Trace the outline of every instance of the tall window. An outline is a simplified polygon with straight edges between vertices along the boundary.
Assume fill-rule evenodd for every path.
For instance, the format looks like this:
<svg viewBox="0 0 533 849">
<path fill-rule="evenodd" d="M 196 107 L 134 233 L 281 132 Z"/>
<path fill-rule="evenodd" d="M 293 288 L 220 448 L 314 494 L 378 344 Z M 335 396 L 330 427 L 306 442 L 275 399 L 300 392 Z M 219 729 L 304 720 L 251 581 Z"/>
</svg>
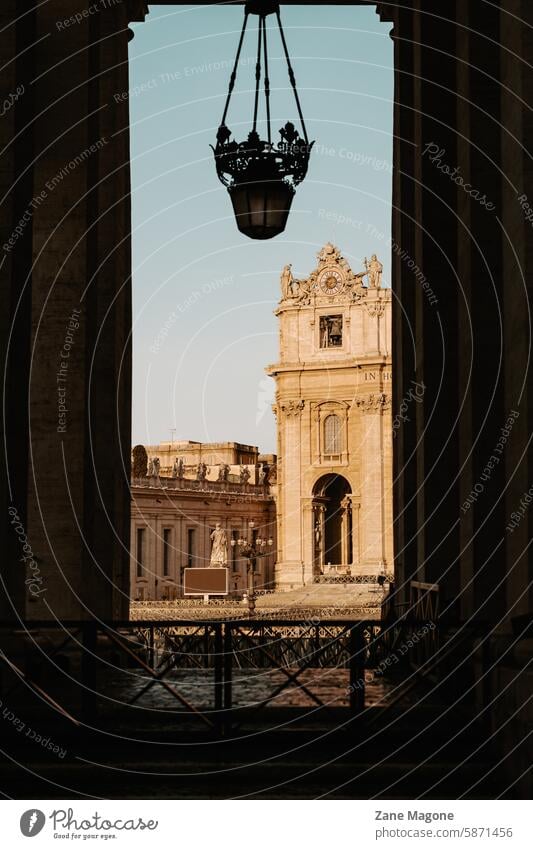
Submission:
<svg viewBox="0 0 533 849">
<path fill-rule="evenodd" d="M 335 455 L 340 455 L 342 452 L 342 440 L 341 421 L 338 416 L 333 414 L 327 416 L 324 421 L 324 454 L 328 456 Z"/>
<path fill-rule="evenodd" d="M 136 537 L 136 550 L 137 572 L 137 576 L 138 578 L 143 576 L 144 564 L 144 552 L 145 528 L 137 528 Z"/>
<path fill-rule="evenodd" d="M 171 543 L 171 529 L 166 527 L 163 531 L 163 575 L 167 577 L 170 573 L 170 565 Z"/>
<path fill-rule="evenodd" d="M 195 528 L 187 528 L 187 564 L 189 567 L 193 566 L 194 551 L 195 541 Z"/>
</svg>

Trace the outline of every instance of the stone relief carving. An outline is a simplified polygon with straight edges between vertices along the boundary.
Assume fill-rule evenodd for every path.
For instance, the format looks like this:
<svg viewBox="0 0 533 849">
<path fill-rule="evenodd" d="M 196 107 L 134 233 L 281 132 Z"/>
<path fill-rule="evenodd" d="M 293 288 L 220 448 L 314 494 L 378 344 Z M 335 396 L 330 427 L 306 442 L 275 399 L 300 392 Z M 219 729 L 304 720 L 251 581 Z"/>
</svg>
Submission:
<svg viewBox="0 0 533 849">
<path fill-rule="evenodd" d="M 365 413 L 370 413 L 381 412 L 390 409 L 391 405 L 391 396 L 383 393 L 376 394 L 371 394 L 355 399 L 355 405 Z"/>
<path fill-rule="evenodd" d="M 312 297 L 337 302 L 350 302 L 357 301 L 364 297 L 369 289 L 380 289 L 383 266 L 374 253 L 370 260 L 364 259 L 365 271 L 354 272 L 338 247 L 329 242 L 317 253 L 318 267 L 305 279 L 297 280 L 293 277 L 291 264 L 285 265 L 281 273 L 281 301 L 301 305 L 309 304 Z M 363 280 L 367 276 L 368 286 L 363 285 Z"/>
<path fill-rule="evenodd" d="M 385 308 L 383 302 L 379 301 L 366 302 L 366 307 L 368 314 L 372 317 L 380 317 L 384 314 Z"/>
<path fill-rule="evenodd" d="M 305 400 L 290 400 L 280 404 L 279 409 L 288 417 L 299 416 L 303 410 L 305 405 Z"/>
</svg>

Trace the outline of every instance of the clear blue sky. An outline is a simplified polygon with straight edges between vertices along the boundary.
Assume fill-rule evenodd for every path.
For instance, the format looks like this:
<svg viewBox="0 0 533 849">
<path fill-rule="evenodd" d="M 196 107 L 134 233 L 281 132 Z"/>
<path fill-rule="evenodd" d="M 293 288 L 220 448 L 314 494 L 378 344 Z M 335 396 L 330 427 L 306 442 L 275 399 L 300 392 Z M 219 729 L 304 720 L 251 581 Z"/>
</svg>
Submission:
<svg viewBox="0 0 533 849">
<path fill-rule="evenodd" d="M 362 270 L 362 258 L 376 252 L 384 263 L 384 283 L 388 285 L 390 270 L 387 243 L 390 237 L 393 63 L 389 24 L 381 24 L 373 8 L 331 6 L 281 6 L 282 17 L 310 138 L 316 140 L 307 178 L 297 191 L 285 233 L 267 242 L 251 241 L 237 231 L 228 194 L 216 176 L 211 148 L 220 120 L 243 15 L 241 6 L 151 6 L 145 23 L 134 25 L 135 37 L 130 44 L 130 98 L 133 207 L 134 367 L 133 443 L 150 444 L 170 439 L 170 428 L 176 427 L 175 438 L 208 441 L 233 440 L 256 445 L 266 452 L 275 450 L 275 423 L 270 407 L 273 400 L 273 384 L 264 374 L 264 366 L 277 360 L 278 331 L 273 311 L 279 298 L 279 276 L 282 266 L 291 261 L 296 278 L 305 276 L 315 267 L 317 250 L 329 239 L 338 245 L 356 270 Z M 253 99 L 256 18 L 251 18 L 252 30 L 245 44 L 227 124 L 241 141 L 250 129 Z M 270 36 L 270 67 L 273 131 L 297 117 L 277 31 Z"/>
</svg>

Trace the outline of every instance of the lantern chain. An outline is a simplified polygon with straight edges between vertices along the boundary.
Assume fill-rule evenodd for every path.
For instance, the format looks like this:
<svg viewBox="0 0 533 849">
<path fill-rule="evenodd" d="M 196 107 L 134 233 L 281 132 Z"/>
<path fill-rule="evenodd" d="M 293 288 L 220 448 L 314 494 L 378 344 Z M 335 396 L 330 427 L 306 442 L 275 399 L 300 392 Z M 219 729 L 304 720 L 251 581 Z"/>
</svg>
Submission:
<svg viewBox="0 0 533 849">
<path fill-rule="evenodd" d="M 268 141 L 270 147 L 272 143 L 271 132 L 270 103 L 270 83 L 268 69 L 267 35 L 266 24 L 266 20 L 263 16 L 263 46 L 265 70 L 265 79 L 264 81 L 265 93 L 266 113 L 267 123 Z"/>
<path fill-rule="evenodd" d="M 258 30 L 257 56 L 255 73 L 256 83 L 254 108 L 253 127 L 253 132 L 256 133 L 258 112 L 259 98 L 261 74 L 261 43 L 262 29 L 264 18 L 261 14 L 259 17 Z"/>
<path fill-rule="evenodd" d="M 248 9 L 245 9 L 245 15 L 240 37 L 234 66 L 230 78 L 229 87 L 224 110 L 221 122 L 221 126 L 224 126 L 226 119 L 229 106 L 236 79 L 238 65 L 248 20 L 249 14 Z"/>
<path fill-rule="evenodd" d="M 276 15 L 287 64 L 289 77 L 293 91 L 298 112 L 301 123 L 306 144 L 308 144 L 308 137 L 297 90 L 295 77 L 291 63 L 283 29 L 279 9 L 276 10 Z"/>
</svg>

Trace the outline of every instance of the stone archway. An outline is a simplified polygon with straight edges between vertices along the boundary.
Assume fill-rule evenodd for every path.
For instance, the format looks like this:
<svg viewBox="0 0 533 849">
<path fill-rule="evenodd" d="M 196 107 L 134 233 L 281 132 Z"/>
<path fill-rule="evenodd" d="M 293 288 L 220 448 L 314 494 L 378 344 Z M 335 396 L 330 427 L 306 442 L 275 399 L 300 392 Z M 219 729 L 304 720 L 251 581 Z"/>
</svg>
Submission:
<svg viewBox="0 0 533 849">
<path fill-rule="evenodd" d="M 352 491 L 350 484 L 346 478 L 341 475 L 332 473 L 321 476 L 316 482 L 313 488 L 314 567 L 315 573 L 319 573 L 329 566 L 336 567 L 342 566 L 348 567 L 352 561 L 351 495 Z"/>
</svg>

